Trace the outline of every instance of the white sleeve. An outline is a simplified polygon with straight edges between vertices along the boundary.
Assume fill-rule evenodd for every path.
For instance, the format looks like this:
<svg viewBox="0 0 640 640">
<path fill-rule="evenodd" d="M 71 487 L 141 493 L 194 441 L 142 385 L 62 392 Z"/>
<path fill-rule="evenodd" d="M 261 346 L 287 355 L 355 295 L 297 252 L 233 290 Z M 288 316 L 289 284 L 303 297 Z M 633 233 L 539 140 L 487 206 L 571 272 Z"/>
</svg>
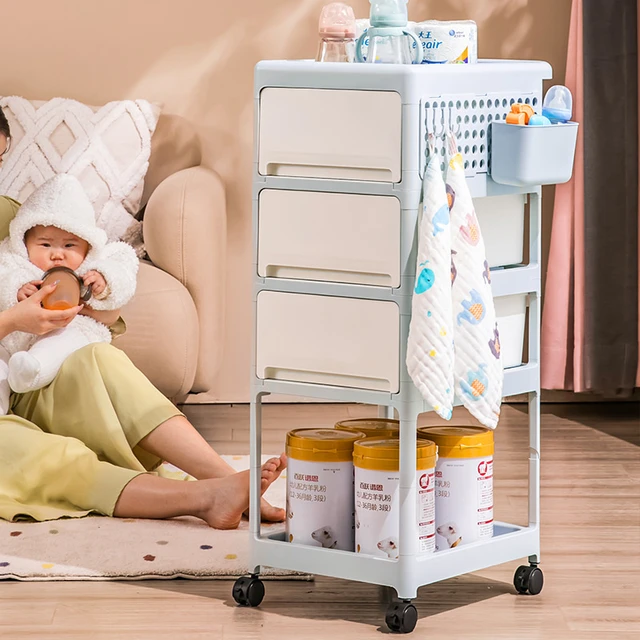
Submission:
<svg viewBox="0 0 640 640">
<path fill-rule="evenodd" d="M 99 311 L 119 309 L 127 303 L 133 297 L 136 287 L 139 261 L 133 248 L 124 242 L 114 242 L 106 245 L 104 249 L 93 259 L 85 261 L 77 272 L 81 276 L 92 270 L 98 271 L 104 278 L 107 284 L 107 295 L 100 299 L 92 297 L 89 303 L 92 308 Z"/>
<path fill-rule="evenodd" d="M 41 271 L 27 260 L 16 255 L 9 251 L 8 240 L 4 240 L 0 245 L 0 311 L 4 311 L 17 303 L 17 294 L 19 289 L 24 285 L 34 280 L 39 280 L 42 275 Z"/>
</svg>

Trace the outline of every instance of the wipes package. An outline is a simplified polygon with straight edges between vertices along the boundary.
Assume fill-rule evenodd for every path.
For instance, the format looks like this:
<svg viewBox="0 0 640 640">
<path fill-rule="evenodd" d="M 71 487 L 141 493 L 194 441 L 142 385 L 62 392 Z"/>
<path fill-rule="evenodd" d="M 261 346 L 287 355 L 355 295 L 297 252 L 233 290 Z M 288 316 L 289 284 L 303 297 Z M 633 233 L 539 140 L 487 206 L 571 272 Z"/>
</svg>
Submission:
<svg viewBox="0 0 640 640">
<path fill-rule="evenodd" d="M 370 21 L 367 17 L 367 19 L 356 19 L 356 33 L 355 37 L 357 42 L 360 37 L 363 33 L 367 33 L 370 27 Z M 361 49 L 363 60 L 366 61 L 366 56 L 368 48 L 369 40 L 366 36 L 361 45 Z"/>
<path fill-rule="evenodd" d="M 422 44 L 423 50 L 423 64 L 464 64 L 477 62 L 477 24 L 472 21 L 445 21 L 430 20 L 411 24 Z"/>
</svg>

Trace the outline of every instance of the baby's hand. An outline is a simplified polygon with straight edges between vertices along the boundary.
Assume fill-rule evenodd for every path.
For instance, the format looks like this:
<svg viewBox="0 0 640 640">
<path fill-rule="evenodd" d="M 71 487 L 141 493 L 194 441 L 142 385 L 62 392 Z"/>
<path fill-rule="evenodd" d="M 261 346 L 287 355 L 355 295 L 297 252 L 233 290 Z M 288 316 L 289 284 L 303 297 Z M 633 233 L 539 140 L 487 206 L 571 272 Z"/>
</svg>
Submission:
<svg viewBox="0 0 640 640">
<path fill-rule="evenodd" d="M 18 303 L 30 297 L 34 294 L 39 290 L 39 286 L 42 284 L 42 280 L 36 280 L 28 283 L 22 286 L 17 293 L 17 297 Z"/>
<path fill-rule="evenodd" d="M 107 284 L 103 276 L 98 271 L 92 270 L 83 276 L 83 281 L 86 286 L 92 285 L 92 294 L 97 297 L 98 297 L 106 290 Z"/>
</svg>

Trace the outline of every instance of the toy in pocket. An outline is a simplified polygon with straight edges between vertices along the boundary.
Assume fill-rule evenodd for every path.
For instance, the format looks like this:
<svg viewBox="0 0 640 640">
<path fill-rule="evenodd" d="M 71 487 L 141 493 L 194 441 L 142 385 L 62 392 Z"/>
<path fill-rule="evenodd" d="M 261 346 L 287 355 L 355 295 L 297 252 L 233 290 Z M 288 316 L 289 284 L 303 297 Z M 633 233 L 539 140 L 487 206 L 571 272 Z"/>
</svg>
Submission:
<svg viewBox="0 0 640 640">
<path fill-rule="evenodd" d="M 565 124 L 571 120 L 572 114 L 572 95 L 568 88 L 563 86 L 558 85 L 550 88 L 545 97 L 543 103 L 542 114 L 536 114 L 532 106 L 528 104 L 516 103 L 511 105 L 511 112 L 507 114 L 505 120 L 507 124 L 535 126 L 546 126 L 558 124 Z"/>
<path fill-rule="evenodd" d="M 54 267 L 43 274 L 42 281 L 42 286 L 57 283 L 56 289 L 42 300 L 42 305 L 45 309 L 54 310 L 65 310 L 77 306 L 82 302 L 87 302 L 91 297 L 91 285 L 85 286 L 83 282 L 74 271 L 66 267 Z"/>
<path fill-rule="evenodd" d="M 506 119 L 507 124 L 511 124 L 528 125 L 532 116 L 535 116 L 535 110 L 528 104 L 516 103 L 511 106 L 511 112 L 507 114 Z"/>
</svg>

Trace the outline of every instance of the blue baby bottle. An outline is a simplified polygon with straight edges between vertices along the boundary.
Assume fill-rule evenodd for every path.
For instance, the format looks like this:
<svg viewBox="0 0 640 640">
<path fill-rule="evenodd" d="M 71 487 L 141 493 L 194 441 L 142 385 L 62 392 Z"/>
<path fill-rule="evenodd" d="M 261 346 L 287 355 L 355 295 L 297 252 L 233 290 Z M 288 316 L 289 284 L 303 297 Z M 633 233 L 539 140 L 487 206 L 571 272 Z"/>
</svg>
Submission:
<svg viewBox="0 0 640 640">
<path fill-rule="evenodd" d="M 565 123 L 571 120 L 572 114 L 572 96 L 570 90 L 566 87 L 561 85 L 557 85 L 550 88 L 545 97 L 543 102 L 542 115 L 547 117 L 553 123 Z"/>
<path fill-rule="evenodd" d="M 371 5 L 370 16 L 371 27 L 365 34 L 361 35 L 356 45 L 356 54 L 358 62 L 363 62 L 395 64 L 420 64 L 422 60 L 422 46 L 416 35 L 408 29 L 407 0 L 370 0 Z M 366 58 L 363 56 L 362 47 L 365 37 L 369 40 Z"/>
</svg>

